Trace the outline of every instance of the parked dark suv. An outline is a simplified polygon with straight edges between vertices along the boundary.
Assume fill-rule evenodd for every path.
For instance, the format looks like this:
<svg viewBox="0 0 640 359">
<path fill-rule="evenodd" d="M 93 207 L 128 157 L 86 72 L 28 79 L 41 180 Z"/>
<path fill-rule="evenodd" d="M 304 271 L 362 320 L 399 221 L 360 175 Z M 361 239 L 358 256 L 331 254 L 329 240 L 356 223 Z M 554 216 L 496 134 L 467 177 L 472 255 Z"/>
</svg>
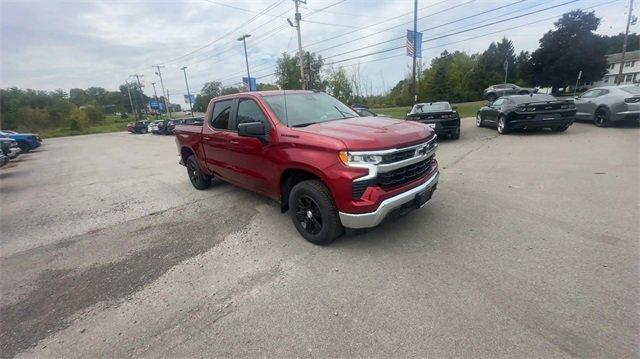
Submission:
<svg viewBox="0 0 640 359">
<path fill-rule="evenodd" d="M 484 90 L 483 97 L 487 100 L 493 102 L 498 98 L 502 96 L 509 95 L 525 95 L 539 92 L 537 88 L 526 88 L 520 87 L 514 84 L 497 84 L 491 86 Z"/>
</svg>

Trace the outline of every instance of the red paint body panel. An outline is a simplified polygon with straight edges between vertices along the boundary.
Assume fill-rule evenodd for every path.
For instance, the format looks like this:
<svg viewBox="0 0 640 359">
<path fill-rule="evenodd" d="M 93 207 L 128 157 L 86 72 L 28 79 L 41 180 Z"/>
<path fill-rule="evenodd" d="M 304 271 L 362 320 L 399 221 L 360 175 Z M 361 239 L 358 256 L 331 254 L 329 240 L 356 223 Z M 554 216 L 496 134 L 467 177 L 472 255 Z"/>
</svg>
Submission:
<svg viewBox="0 0 640 359">
<path fill-rule="evenodd" d="M 344 150 L 383 150 L 404 147 L 426 141 L 434 136 L 434 132 L 423 124 L 380 117 L 364 117 L 339 120 L 297 128 L 289 128 L 281 123 L 262 97 L 270 92 L 254 92 L 226 96 L 213 99 L 208 106 L 203 126 L 178 125 L 175 129 L 175 140 L 180 154 L 186 151 L 195 155 L 202 170 L 241 187 L 257 192 L 277 200 L 281 200 L 281 181 L 283 173 L 289 169 L 299 169 L 312 173 L 321 179 L 330 190 L 339 211 L 350 213 L 364 213 L 374 211 L 383 200 L 422 184 L 437 171 L 437 164 L 435 160 L 430 172 L 421 178 L 402 186 L 386 191 L 378 187 L 369 187 L 360 199 L 352 199 L 352 181 L 369 173 L 367 169 L 348 167 L 339 162 L 338 152 Z M 235 131 L 221 131 L 211 127 L 210 120 L 214 102 L 236 98 L 251 98 L 257 103 L 267 117 L 271 126 L 267 143 L 263 144 L 259 139 L 239 136 Z"/>
</svg>

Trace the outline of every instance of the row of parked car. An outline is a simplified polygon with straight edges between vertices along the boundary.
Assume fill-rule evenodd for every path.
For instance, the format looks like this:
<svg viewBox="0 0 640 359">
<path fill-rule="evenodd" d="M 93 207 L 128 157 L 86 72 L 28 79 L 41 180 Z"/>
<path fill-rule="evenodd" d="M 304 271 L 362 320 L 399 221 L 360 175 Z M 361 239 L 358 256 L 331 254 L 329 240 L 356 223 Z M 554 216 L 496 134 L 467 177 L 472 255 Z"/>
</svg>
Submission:
<svg viewBox="0 0 640 359">
<path fill-rule="evenodd" d="M 175 126 L 184 124 L 188 125 L 192 124 L 201 125 L 204 117 L 193 117 L 191 118 L 182 119 L 160 120 L 150 121 L 146 120 L 142 120 L 129 123 L 127 127 L 129 132 L 137 134 L 144 134 L 149 133 L 163 135 L 174 135 Z"/>
<path fill-rule="evenodd" d="M 0 167 L 5 166 L 9 161 L 18 157 L 21 153 L 25 153 L 37 148 L 41 145 L 42 140 L 39 135 L 28 133 L 20 133 L 8 130 L 2 130 L 0 133 Z"/>
<path fill-rule="evenodd" d="M 486 89 L 494 91 L 484 95 L 491 100 L 476 113 L 476 125 L 480 127 L 495 127 L 500 134 L 506 134 L 513 130 L 547 128 L 557 132 L 566 131 L 575 120 L 593 121 L 597 127 L 607 127 L 623 121 L 640 120 L 640 89 L 639 85 L 623 86 L 612 86 L 593 88 L 572 99 L 559 99 L 551 95 L 539 94 L 533 89 L 526 89 L 513 86 L 506 86 L 511 92 L 497 85 Z M 455 107 L 447 102 L 417 103 L 404 119 L 423 123 L 434 129 L 438 136 L 458 139 L 460 135 L 460 117 Z"/>
</svg>

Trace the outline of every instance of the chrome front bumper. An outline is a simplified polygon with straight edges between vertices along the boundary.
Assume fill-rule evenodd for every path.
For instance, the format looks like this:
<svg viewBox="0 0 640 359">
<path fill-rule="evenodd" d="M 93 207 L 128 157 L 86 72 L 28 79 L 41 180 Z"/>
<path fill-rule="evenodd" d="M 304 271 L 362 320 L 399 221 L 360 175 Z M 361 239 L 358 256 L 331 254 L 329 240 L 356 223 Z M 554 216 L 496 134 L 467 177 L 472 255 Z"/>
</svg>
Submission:
<svg viewBox="0 0 640 359">
<path fill-rule="evenodd" d="M 357 229 L 358 228 L 365 228 L 374 227 L 381 223 L 384 218 L 393 210 L 415 199 L 416 195 L 422 191 L 429 190 L 438 183 L 439 176 L 439 172 L 437 172 L 424 183 L 416 187 L 388 199 L 384 200 L 374 212 L 362 213 L 352 214 L 354 213 L 349 213 L 339 212 L 340 219 L 344 227 Z"/>
</svg>

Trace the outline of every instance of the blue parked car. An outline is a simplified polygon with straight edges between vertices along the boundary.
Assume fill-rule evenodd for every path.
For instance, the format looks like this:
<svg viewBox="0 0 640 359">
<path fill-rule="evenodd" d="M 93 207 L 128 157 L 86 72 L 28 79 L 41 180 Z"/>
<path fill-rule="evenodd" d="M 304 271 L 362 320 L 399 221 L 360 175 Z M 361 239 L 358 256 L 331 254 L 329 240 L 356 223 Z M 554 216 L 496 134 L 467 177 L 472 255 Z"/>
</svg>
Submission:
<svg viewBox="0 0 640 359">
<path fill-rule="evenodd" d="M 3 130 L 0 133 L 0 137 L 7 137 L 15 140 L 18 144 L 23 153 L 25 153 L 40 146 L 42 141 L 39 135 L 34 134 L 17 133 L 13 131 Z"/>
</svg>

